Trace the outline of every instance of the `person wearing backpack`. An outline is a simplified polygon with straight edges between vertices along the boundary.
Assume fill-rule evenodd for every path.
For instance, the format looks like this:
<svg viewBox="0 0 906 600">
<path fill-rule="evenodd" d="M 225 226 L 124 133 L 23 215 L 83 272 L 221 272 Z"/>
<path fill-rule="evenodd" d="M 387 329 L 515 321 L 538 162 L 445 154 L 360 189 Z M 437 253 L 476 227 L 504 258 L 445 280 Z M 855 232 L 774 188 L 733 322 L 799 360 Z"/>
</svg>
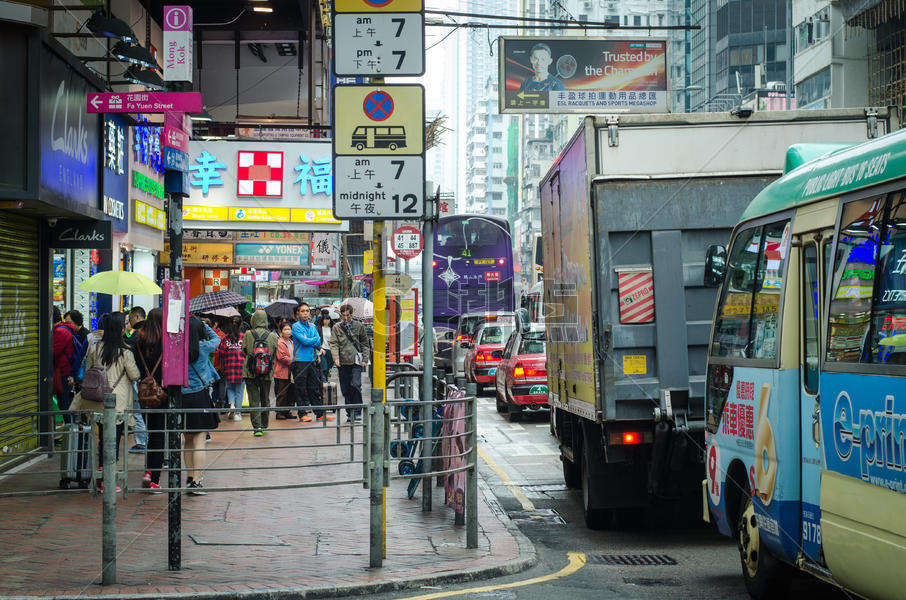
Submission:
<svg viewBox="0 0 906 600">
<path fill-rule="evenodd" d="M 100 340 L 89 348 L 85 361 L 85 372 L 81 389 L 76 395 L 71 406 L 75 410 L 93 410 L 97 412 L 103 412 L 103 396 L 106 392 L 115 394 L 117 419 L 116 428 L 116 453 L 118 461 L 120 443 L 123 436 L 126 410 L 132 408 L 132 382 L 139 380 L 140 372 L 136 365 L 132 351 L 126 343 L 123 336 L 125 320 L 123 313 L 115 312 L 102 316 L 101 325 L 104 333 Z M 103 451 L 103 442 L 98 442 L 98 471 L 102 470 L 104 456 Z M 97 425 L 99 440 L 103 440 L 103 423 L 99 421 Z"/>
<path fill-rule="evenodd" d="M 159 307 L 149 311 L 133 347 L 134 359 L 139 369 L 141 382 L 145 382 L 150 378 L 160 387 L 162 382 L 162 311 Z M 143 478 L 143 487 L 149 488 L 153 491 L 160 489 L 160 474 L 164 458 L 166 415 L 162 409 L 169 408 L 168 400 L 164 398 L 158 409 L 151 409 L 146 415 L 146 424 L 148 433 L 147 448 L 145 455 L 145 470 Z"/>
<path fill-rule="evenodd" d="M 271 382 L 274 376 L 274 369 L 278 340 L 276 335 L 268 330 L 268 321 L 266 313 L 258 308 L 250 318 L 250 329 L 245 333 L 242 343 L 242 351 L 246 358 L 243 374 L 248 392 L 249 406 L 253 408 L 269 406 L 269 395 Z M 260 437 L 268 427 L 269 419 L 269 411 L 256 411 L 251 413 L 252 426 L 254 430 L 253 435 Z"/>
</svg>

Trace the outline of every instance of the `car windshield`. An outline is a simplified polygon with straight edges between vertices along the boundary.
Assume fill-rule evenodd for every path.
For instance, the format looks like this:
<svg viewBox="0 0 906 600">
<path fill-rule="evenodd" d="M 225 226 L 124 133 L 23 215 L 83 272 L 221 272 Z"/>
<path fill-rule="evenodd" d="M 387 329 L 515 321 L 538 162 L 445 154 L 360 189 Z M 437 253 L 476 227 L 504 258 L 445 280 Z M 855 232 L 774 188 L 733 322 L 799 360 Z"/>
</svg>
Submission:
<svg viewBox="0 0 906 600">
<path fill-rule="evenodd" d="M 507 241 L 506 232 L 501 226 L 492 221 L 478 217 L 462 220 L 452 220 L 439 225 L 436 236 L 439 246 L 449 248 L 489 247 L 498 245 Z"/>
<path fill-rule="evenodd" d="M 500 326 L 486 326 L 480 336 L 479 343 L 482 344 L 503 344 L 504 342 L 514 330 L 512 327 Z"/>
</svg>

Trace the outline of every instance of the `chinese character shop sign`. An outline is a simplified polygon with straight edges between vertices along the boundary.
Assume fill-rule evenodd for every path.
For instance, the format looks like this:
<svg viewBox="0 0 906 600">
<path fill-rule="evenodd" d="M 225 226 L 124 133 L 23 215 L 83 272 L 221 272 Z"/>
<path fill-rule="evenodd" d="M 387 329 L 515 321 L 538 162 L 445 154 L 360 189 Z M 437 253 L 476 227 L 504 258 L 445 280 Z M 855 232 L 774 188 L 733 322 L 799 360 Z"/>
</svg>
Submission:
<svg viewBox="0 0 906 600">
<path fill-rule="evenodd" d="M 103 172 L 103 188 L 101 208 L 113 224 L 114 229 L 118 231 L 128 231 L 128 224 L 129 188 L 128 183 L 127 166 L 129 153 L 127 148 L 128 140 L 126 123 L 120 116 L 111 114 L 104 117 Z"/>
<path fill-rule="evenodd" d="M 287 143 L 267 142 L 192 141 L 189 145 L 188 162 L 190 196 L 185 202 L 183 216 L 190 228 L 192 222 L 205 221 L 208 227 L 213 222 L 225 222 L 220 226 L 229 228 L 228 222 L 267 222 L 287 225 L 290 229 L 301 230 L 319 225 L 333 225 L 337 231 L 349 227 L 335 219 L 331 212 L 333 193 L 333 166 L 329 142 L 321 141 Z"/>
</svg>

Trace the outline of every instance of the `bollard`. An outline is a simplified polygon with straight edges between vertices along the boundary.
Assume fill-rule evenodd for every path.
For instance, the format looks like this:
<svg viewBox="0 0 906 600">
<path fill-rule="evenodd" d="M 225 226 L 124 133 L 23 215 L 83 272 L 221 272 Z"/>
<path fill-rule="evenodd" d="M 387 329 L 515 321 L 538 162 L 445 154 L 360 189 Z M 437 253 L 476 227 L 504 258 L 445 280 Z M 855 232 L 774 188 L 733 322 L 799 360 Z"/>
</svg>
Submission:
<svg viewBox="0 0 906 600">
<path fill-rule="evenodd" d="M 464 427 L 467 432 L 471 430 L 471 415 L 468 411 L 470 404 L 473 406 L 477 404 L 477 384 L 470 382 L 465 385 L 466 394 L 467 398 L 462 401 L 465 403 L 463 414 L 466 419 Z M 469 492 L 470 488 L 475 482 L 470 471 L 466 478 L 466 487 L 465 510 L 464 514 L 456 513 L 455 525 L 465 525 L 467 516 L 471 514 L 473 508 L 470 506 L 471 496 Z M 471 448 L 470 441 L 474 442 L 472 432 L 466 434 L 466 448 Z M 473 546 L 466 546 L 471 548 Z"/>
<path fill-rule="evenodd" d="M 467 549 L 473 549 L 478 547 L 478 457 L 477 446 L 478 442 L 477 429 L 478 425 L 477 412 L 477 396 L 470 394 L 470 401 L 466 407 L 470 409 L 467 424 L 469 433 L 467 437 L 467 445 L 470 455 L 469 459 L 472 466 L 468 471 L 465 507 L 466 511 Z"/>
<path fill-rule="evenodd" d="M 369 421 L 369 466 L 370 506 L 369 523 L 370 527 L 369 548 L 369 566 L 373 568 L 382 566 L 383 556 L 383 534 L 384 530 L 383 513 L 384 494 L 383 477 L 384 450 L 383 446 L 384 424 L 384 408 L 380 401 L 384 391 L 372 389 L 372 403 L 367 409 Z"/>
<path fill-rule="evenodd" d="M 116 464 L 116 394 L 109 393 L 104 395 L 103 403 L 104 407 L 102 416 L 103 432 L 102 446 L 104 451 L 103 465 L 106 482 L 102 495 L 102 585 L 111 585 L 116 583 L 116 487 L 117 483 Z"/>
</svg>

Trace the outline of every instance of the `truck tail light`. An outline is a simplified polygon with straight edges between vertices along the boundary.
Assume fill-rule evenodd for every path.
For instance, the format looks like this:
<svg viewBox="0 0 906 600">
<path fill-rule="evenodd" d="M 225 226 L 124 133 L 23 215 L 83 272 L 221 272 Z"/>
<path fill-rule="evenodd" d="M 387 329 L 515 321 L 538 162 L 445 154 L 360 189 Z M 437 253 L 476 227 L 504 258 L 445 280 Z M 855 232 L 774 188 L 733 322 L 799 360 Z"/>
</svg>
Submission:
<svg viewBox="0 0 906 600">
<path fill-rule="evenodd" d="M 613 446 L 620 445 L 636 445 L 644 443 L 651 443 L 653 440 L 653 435 L 651 432 L 631 431 L 623 431 L 621 432 L 610 432 L 608 435 L 608 443 Z"/>
</svg>

